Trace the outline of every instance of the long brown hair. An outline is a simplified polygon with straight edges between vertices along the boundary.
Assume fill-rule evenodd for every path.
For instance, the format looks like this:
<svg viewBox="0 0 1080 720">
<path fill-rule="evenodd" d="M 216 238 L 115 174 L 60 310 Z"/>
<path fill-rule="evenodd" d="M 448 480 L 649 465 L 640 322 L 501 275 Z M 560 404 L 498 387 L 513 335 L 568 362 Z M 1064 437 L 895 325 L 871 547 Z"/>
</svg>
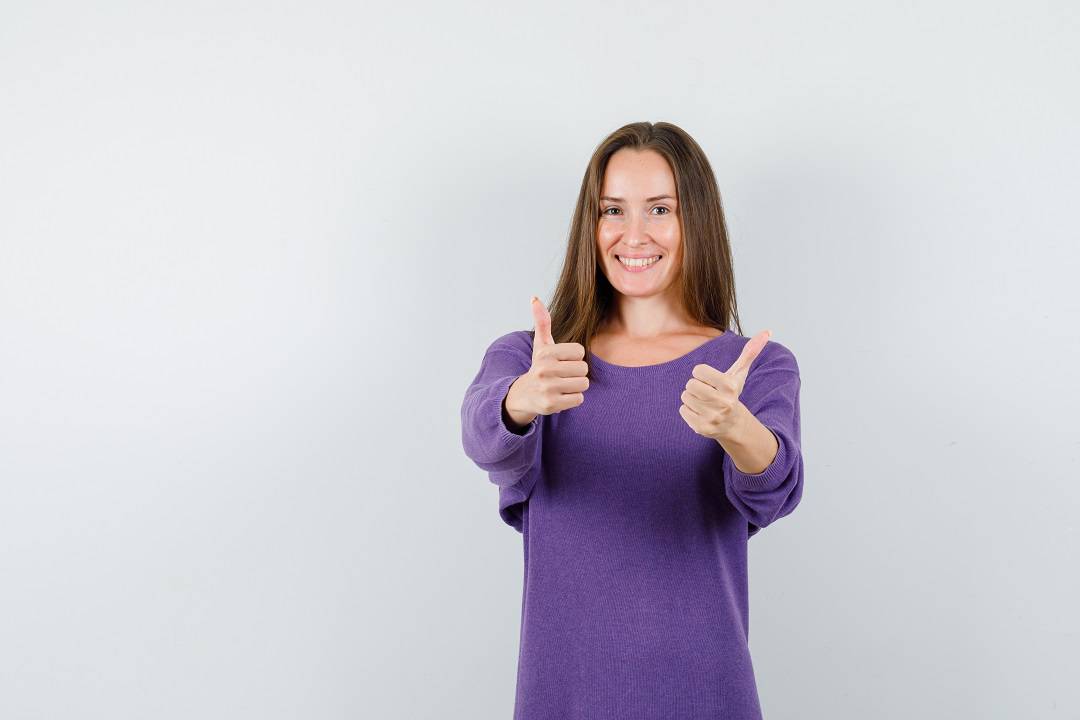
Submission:
<svg viewBox="0 0 1080 720">
<path fill-rule="evenodd" d="M 589 162 L 583 178 L 571 225 L 563 267 L 549 310 L 552 322 L 552 337 L 557 342 L 578 342 L 585 347 L 587 360 L 591 339 L 606 320 L 613 307 L 614 290 L 601 269 L 596 256 L 596 235 L 600 212 L 600 192 L 609 157 L 621 148 L 651 149 L 666 158 L 675 178 L 683 252 L 680 272 L 683 304 L 689 316 L 701 325 L 727 331 L 733 321 L 738 334 L 743 334 L 738 316 L 732 257 L 720 194 L 712 168 L 704 152 L 692 137 L 679 127 L 667 122 L 636 122 L 624 126 L 613 132 L 598 145 Z"/>
</svg>

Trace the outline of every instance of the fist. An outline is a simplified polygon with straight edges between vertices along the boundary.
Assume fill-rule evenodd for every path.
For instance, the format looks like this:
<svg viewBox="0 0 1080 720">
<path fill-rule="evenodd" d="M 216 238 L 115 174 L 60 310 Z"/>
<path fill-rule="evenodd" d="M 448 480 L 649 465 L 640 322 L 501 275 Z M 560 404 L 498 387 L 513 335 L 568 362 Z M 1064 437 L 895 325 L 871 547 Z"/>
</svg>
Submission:
<svg viewBox="0 0 1080 720">
<path fill-rule="evenodd" d="M 551 333 L 551 319 L 546 307 L 535 295 L 531 301 L 535 329 L 531 368 L 511 385 L 503 403 L 510 418 L 520 426 L 526 425 L 538 415 L 548 415 L 581 405 L 584 401 L 584 392 L 589 387 L 588 364 L 584 361 L 585 347 L 579 343 L 555 343 Z"/>
<path fill-rule="evenodd" d="M 749 412 L 739 399 L 743 389 L 750 366 L 771 337 L 771 331 L 765 330 L 747 342 L 739 358 L 725 371 L 703 364 L 696 364 L 681 396 L 682 404 L 678 411 L 687 424 L 698 434 L 718 441 L 735 435 Z"/>
</svg>

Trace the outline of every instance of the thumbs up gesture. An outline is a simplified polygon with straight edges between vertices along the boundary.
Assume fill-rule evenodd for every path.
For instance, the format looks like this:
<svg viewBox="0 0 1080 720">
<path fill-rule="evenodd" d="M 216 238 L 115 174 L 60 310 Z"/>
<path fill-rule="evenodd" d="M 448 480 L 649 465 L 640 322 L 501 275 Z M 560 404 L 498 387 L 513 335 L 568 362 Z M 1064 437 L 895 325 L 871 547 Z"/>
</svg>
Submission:
<svg viewBox="0 0 1080 720">
<path fill-rule="evenodd" d="M 739 400 L 752 362 L 762 350 L 771 336 L 771 331 L 766 330 L 758 334 L 745 344 L 741 354 L 727 370 L 723 371 L 703 363 L 694 366 L 692 377 L 686 384 L 686 388 L 681 395 L 682 405 L 678 411 L 686 423 L 698 434 L 720 441 L 734 435 L 748 410 Z"/>
<path fill-rule="evenodd" d="M 535 327 L 531 368 L 511 385 L 504 402 L 507 413 L 512 420 L 520 426 L 528 425 L 537 415 L 548 415 L 581 405 L 584 401 L 584 392 L 589 386 L 587 363 L 584 359 L 585 349 L 581 343 L 555 343 L 551 333 L 551 318 L 544 304 L 535 295 L 531 301 Z"/>
</svg>

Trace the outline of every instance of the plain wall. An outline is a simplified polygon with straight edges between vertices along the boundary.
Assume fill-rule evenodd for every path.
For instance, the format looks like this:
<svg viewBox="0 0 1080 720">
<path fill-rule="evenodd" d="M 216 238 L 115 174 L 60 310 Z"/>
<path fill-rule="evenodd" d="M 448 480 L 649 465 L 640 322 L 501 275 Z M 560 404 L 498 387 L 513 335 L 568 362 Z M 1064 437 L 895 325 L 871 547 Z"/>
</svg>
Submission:
<svg viewBox="0 0 1080 720">
<path fill-rule="evenodd" d="M 0 14 L 0 718 L 509 718 L 513 705 L 522 581 L 522 537 L 497 517 L 497 489 L 461 450 L 459 405 L 489 341 L 532 324 L 529 297 L 551 298 L 581 177 L 595 144 L 625 122 L 667 120 L 683 127 L 704 147 L 718 176 L 731 232 L 743 335 L 768 328 L 800 361 L 805 490 L 800 507 L 750 540 L 751 650 L 766 718 L 1076 718 L 1080 713 L 1077 657 L 1080 353 L 1077 224 L 1080 12 L 1074 2 L 848 2 L 459 4 L 6 2 Z"/>
</svg>

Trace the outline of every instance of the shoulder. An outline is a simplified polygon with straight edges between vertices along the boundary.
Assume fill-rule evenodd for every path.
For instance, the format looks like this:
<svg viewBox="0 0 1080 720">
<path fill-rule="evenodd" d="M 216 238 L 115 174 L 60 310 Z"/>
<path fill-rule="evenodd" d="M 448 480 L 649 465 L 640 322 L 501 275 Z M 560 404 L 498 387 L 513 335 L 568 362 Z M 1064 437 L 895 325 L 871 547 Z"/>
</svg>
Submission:
<svg viewBox="0 0 1080 720">
<path fill-rule="evenodd" d="M 531 359 L 533 350 L 533 330 L 516 330 L 504 334 L 496 338 L 491 342 L 486 350 L 487 354 L 498 352 L 507 352 Z"/>
<path fill-rule="evenodd" d="M 795 354 L 791 349 L 782 343 L 770 339 L 750 364 L 750 374 L 778 371 L 790 371 L 798 375 L 799 367 Z M 738 358 L 746 344 L 751 338 L 729 331 L 732 335 L 731 343 L 729 352 L 733 352 L 730 362 Z"/>
<path fill-rule="evenodd" d="M 752 370 L 756 364 L 773 370 L 786 370 L 798 374 L 799 370 L 797 359 L 792 350 L 785 345 L 770 339 L 751 365 Z"/>
</svg>

